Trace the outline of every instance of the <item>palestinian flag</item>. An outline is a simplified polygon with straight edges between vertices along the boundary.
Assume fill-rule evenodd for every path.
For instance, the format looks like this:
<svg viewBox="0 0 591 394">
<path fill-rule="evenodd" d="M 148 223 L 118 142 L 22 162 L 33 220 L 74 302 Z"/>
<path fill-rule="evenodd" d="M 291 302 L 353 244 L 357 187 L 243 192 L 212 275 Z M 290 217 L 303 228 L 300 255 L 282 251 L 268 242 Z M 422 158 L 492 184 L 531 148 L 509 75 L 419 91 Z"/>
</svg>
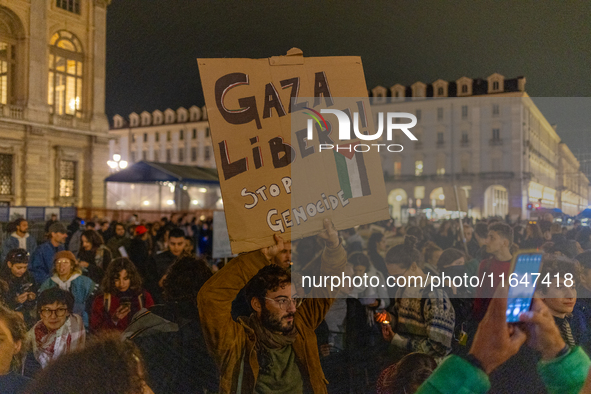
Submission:
<svg viewBox="0 0 591 394">
<path fill-rule="evenodd" d="M 333 151 L 335 159 L 340 186 L 344 193 L 344 198 L 351 198 L 367 196 L 371 194 L 368 176 L 362 152 L 355 152 L 354 148 L 356 144 L 339 145 L 338 152 L 335 147 Z M 348 150 L 350 145 L 351 152 Z"/>
</svg>

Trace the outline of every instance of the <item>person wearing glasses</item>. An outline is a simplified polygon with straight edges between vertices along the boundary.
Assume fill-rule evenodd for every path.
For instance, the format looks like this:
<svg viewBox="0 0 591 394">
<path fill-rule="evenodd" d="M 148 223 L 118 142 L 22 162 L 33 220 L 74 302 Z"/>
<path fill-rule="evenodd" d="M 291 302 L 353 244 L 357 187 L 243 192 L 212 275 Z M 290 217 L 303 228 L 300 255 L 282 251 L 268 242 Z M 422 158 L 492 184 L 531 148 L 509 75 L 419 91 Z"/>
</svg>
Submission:
<svg viewBox="0 0 591 394">
<path fill-rule="evenodd" d="M 81 316 L 84 322 L 84 327 L 89 328 L 89 315 L 87 306 L 97 290 L 98 285 L 86 276 L 82 276 L 82 272 L 73 253 L 69 251 L 62 251 L 55 254 L 54 261 L 53 276 L 45 281 L 40 287 L 39 292 L 56 287 L 70 292 L 74 298 L 73 312 Z"/>
<path fill-rule="evenodd" d="M 238 256 L 206 282 L 197 296 L 199 313 L 205 341 L 220 371 L 219 393 L 241 392 L 272 393 L 301 393 L 305 392 L 326 393 L 326 381 L 321 367 L 315 330 L 324 319 L 334 300 L 333 296 L 340 289 L 327 287 L 314 288 L 309 297 L 300 304 L 289 272 L 272 262 L 274 257 L 285 248 L 282 237 L 275 236 L 275 245 Z M 320 269 L 323 275 L 342 275 L 346 267 L 346 253 L 330 220 L 324 220 L 324 230 L 318 235 L 326 241 Z M 252 312 L 249 316 L 241 316 L 236 323 L 232 318 L 232 302 L 243 287 Z"/>
<path fill-rule="evenodd" d="M 65 354 L 84 347 L 86 338 L 82 317 L 72 312 L 74 307 L 74 298 L 70 292 L 55 287 L 39 293 L 37 308 L 40 319 L 28 333 L 29 340 L 32 345 L 32 352 L 35 360 L 41 368 L 45 368 L 50 362 Z M 35 363 L 29 355 L 25 364 L 25 375 L 30 376 L 35 375 Z"/>
<path fill-rule="evenodd" d="M 0 279 L 5 281 L 9 287 L 6 296 L 6 303 L 9 308 L 20 313 L 23 317 L 29 328 L 34 324 L 36 289 L 34 280 L 28 271 L 28 265 L 29 253 L 24 249 L 12 249 L 5 258 L 5 264 L 0 271 Z"/>
</svg>

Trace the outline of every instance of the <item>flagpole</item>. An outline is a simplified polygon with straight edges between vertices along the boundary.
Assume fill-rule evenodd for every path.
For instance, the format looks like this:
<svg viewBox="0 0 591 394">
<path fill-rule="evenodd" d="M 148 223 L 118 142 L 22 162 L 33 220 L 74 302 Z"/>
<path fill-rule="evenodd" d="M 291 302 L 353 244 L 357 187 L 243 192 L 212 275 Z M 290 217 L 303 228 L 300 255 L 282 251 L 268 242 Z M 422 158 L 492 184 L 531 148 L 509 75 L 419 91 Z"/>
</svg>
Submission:
<svg viewBox="0 0 591 394">
<path fill-rule="evenodd" d="M 455 145 L 454 132 L 454 121 L 453 102 L 451 105 L 451 114 L 450 118 L 451 132 L 451 148 L 452 158 L 451 162 L 452 176 L 452 182 L 455 198 L 458 215 L 460 228 L 460 232 L 463 246 L 465 252 L 467 256 L 469 255 L 461 216 L 461 210 L 458 192 L 456 183 L 455 168 L 454 143 Z"/>
</svg>

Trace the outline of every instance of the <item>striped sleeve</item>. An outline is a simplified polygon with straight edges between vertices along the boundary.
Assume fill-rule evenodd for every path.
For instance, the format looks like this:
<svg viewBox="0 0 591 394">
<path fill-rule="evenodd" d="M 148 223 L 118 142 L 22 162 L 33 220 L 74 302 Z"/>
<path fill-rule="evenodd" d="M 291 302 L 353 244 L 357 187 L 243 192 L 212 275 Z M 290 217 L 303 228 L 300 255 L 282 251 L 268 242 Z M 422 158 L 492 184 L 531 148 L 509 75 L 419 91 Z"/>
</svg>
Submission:
<svg viewBox="0 0 591 394">
<path fill-rule="evenodd" d="M 441 357 L 446 355 L 450 352 L 454 329 L 455 321 L 455 312 L 451 303 L 447 295 L 444 291 L 437 291 L 433 292 L 429 292 L 424 304 L 423 311 L 427 334 L 427 338 L 415 338 L 411 339 L 409 346 L 411 350 L 425 353 Z"/>
</svg>

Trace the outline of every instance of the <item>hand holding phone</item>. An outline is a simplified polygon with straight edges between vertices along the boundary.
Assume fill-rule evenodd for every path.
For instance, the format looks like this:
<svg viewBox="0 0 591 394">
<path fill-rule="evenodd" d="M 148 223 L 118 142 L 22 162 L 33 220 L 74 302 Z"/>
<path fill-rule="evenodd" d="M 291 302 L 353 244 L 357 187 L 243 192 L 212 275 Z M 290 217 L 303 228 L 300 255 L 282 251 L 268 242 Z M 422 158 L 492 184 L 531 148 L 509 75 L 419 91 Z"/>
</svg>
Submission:
<svg viewBox="0 0 591 394">
<path fill-rule="evenodd" d="M 532 303 L 532 299 L 534 295 L 537 282 L 539 276 L 542 257 L 541 253 L 525 253 L 517 255 L 513 271 L 510 275 L 517 278 L 517 286 L 510 286 L 512 280 L 504 285 L 509 286 L 506 314 L 506 321 L 509 323 L 518 323 L 520 313 L 529 311 Z"/>
</svg>

